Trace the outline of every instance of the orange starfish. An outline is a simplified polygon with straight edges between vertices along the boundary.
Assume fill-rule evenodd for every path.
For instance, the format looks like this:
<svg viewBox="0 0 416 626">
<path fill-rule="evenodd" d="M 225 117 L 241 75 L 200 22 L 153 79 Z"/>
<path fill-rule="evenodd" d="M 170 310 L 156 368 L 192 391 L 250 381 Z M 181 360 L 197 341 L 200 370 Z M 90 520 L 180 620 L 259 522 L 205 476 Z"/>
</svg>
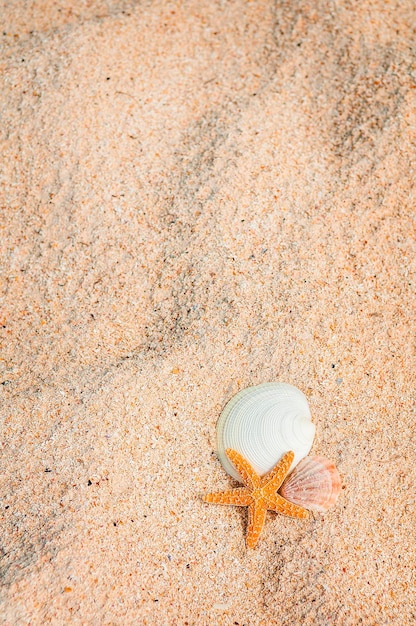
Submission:
<svg viewBox="0 0 416 626">
<path fill-rule="evenodd" d="M 282 458 L 268 473 L 261 477 L 257 474 L 249 462 L 239 453 L 231 449 L 227 449 L 226 454 L 239 473 L 245 486 L 220 493 L 207 494 L 202 498 L 205 502 L 229 505 L 249 506 L 249 518 L 246 542 L 247 548 L 255 548 L 265 520 L 267 510 L 272 510 L 285 515 L 297 518 L 306 518 L 310 515 L 307 510 L 286 500 L 277 492 L 289 471 L 295 454 L 291 451 L 287 452 Z"/>
</svg>

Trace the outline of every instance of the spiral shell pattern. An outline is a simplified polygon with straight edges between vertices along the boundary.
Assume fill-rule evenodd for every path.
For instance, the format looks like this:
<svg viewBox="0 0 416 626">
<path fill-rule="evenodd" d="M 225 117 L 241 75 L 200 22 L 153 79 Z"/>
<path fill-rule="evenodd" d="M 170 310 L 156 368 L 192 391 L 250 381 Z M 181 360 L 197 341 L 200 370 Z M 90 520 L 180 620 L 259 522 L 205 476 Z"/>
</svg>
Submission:
<svg viewBox="0 0 416 626">
<path fill-rule="evenodd" d="M 226 472 L 241 482 L 241 478 L 226 456 L 225 449 L 230 448 L 240 453 L 252 466 L 259 475 L 263 475 L 275 466 L 282 456 L 291 449 L 295 454 L 291 468 L 295 467 L 299 461 L 307 455 L 311 449 L 315 433 L 315 427 L 311 421 L 311 416 L 307 400 L 303 393 L 290 384 L 277 382 L 262 384 L 244 389 L 231 399 L 224 408 L 217 423 L 217 453 Z"/>
<path fill-rule="evenodd" d="M 341 489 L 341 480 L 338 471 L 333 462 L 321 457 L 306 457 L 300 461 L 297 466 L 284 482 L 279 491 L 280 495 L 291 502 L 307 509 L 322 512 L 326 511 L 335 504 Z"/>
</svg>

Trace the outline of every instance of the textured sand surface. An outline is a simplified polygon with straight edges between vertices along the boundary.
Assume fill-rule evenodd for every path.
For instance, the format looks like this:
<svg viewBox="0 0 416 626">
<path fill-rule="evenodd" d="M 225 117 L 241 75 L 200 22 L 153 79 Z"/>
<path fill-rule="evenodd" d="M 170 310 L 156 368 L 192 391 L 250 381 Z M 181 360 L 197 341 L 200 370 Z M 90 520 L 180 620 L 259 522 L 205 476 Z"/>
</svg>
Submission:
<svg viewBox="0 0 416 626">
<path fill-rule="evenodd" d="M 1 623 L 9 625 L 336 625 L 415 625 L 415 449 L 415 188 L 416 74 L 414 49 L 416 16 L 414 0 L 315 1 L 122 1 L 3 1 L 1 8 L 1 336 Z M 215 457 L 215 424 L 224 403 L 242 387 L 276 379 L 294 384 L 308 395 L 317 432 L 313 452 L 335 460 L 345 487 L 335 509 L 305 521 L 269 514 L 257 550 L 248 552 L 244 544 L 246 510 L 202 503 L 201 494 L 234 486 Z"/>
</svg>

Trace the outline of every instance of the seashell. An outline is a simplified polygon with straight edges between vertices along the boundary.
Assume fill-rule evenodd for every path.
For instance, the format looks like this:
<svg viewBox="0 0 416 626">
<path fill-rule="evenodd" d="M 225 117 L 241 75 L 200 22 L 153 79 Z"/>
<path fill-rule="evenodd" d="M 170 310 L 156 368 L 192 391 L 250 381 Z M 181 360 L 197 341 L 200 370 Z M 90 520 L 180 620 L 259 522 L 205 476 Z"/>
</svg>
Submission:
<svg viewBox="0 0 416 626">
<path fill-rule="evenodd" d="M 225 454 L 225 449 L 230 448 L 240 453 L 253 467 L 258 474 L 262 475 L 272 469 L 284 454 L 290 450 L 296 453 L 291 468 L 295 467 L 299 461 L 307 455 L 311 449 L 315 433 L 315 427 L 311 421 L 311 416 L 307 400 L 303 393 L 290 384 L 274 382 L 261 384 L 244 389 L 231 399 L 224 408 L 217 423 L 217 454 L 226 472 L 241 482 L 240 476 Z"/>
<path fill-rule="evenodd" d="M 291 502 L 307 509 L 322 512 L 327 510 L 334 505 L 341 490 L 341 480 L 338 471 L 333 462 L 321 457 L 307 457 L 302 459 L 294 470 L 286 479 L 279 490 L 278 493 Z"/>
</svg>

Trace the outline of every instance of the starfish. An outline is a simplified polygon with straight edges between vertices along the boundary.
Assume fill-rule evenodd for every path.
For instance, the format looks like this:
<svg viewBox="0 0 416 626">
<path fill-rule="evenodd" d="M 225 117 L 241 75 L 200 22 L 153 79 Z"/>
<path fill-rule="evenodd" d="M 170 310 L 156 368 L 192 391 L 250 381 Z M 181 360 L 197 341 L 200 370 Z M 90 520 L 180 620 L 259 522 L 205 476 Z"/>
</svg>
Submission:
<svg viewBox="0 0 416 626">
<path fill-rule="evenodd" d="M 229 448 L 225 452 L 239 473 L 245 486 L 220 493 L 210 493 L 203 497 L 204 502 L 249 507 L 249 517 L 246 541 L 247 548 L 254 548 L 257 544 L 262 529 L 264 524 L 267 510 L 271 510 L 291 517 L 303 519 L 309 517 L 309 512 L 305 509 L 288 501 L 277 493 L 290 469 L 294 456 L 292 451 L 287 452 L 275 466 L 262 477 L 257 474 L 249 462 L 238 452 Z"/>
</svg>

